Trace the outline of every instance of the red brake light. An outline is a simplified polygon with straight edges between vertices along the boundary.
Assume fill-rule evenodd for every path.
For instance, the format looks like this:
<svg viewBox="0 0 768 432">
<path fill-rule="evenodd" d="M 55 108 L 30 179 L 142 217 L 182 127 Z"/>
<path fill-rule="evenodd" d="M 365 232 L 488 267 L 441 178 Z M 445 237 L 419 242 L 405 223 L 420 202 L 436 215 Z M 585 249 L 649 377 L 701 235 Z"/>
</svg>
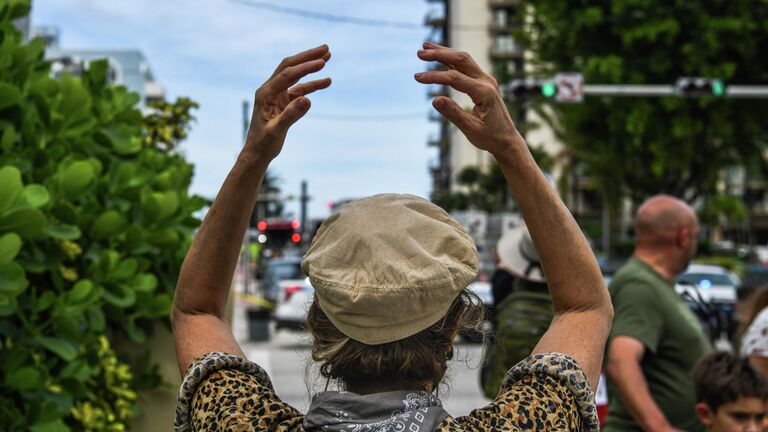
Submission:
<svg viewBox="0 0 768 432">
<path fill-rule="evenodd" d="M 284 295 L 284 301 L 289 301 L 292 296 L 296 293 L 301 291 L 302 287 L 298 285 L 293 285 L 295 286 L 289 286 L 285 288 Z"/>
</svg>

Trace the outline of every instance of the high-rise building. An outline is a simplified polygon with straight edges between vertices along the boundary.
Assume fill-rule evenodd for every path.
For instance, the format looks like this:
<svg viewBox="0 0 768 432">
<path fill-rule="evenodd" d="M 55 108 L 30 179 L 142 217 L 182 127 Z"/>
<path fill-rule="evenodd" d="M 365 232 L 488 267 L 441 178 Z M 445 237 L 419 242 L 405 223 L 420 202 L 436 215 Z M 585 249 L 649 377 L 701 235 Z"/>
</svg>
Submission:
<svg viewBox="0 0 768 432">
<path fill-rule="evenodd" d="M 424 22 L 431 28 L 430 40 L 471 54 L 481 68 L 495 77 L 501 84 L 525 75 L 525 52 L 512 36 L 513 31 L 520 28 L 522 24 L 518 19 L 519 0 L 428 0 L 432 6 Z M 432 117 L 438 124 L 438 132 L 429 140 L 429 145 L 438 148 L 437 158 L 430 167 L 433 178 L 433 199 L 443 193 L 457 190 L 456 177 L 467 165 L 485 168 L 493 162 L 491 155 L 474 147 L 458 130 L 436 113 Z M 524 132 L 529 143 L 537 147 L 541 146 L 551 154 L 558 154 L 562 146 L 557 141 L 549 128 L 543 125 L 535 129 Z M 466 95 L 444 86 L 435 86 L 428 91 L 428 96 L 449 95 L 463 107 L 472 107 L 472 102 Z M 522 126 L 524 119 L 538 123 L 535 113 L 521 110 L 516 121 Z"/>
<path fill-rule="evenodd" d="M 102 50 L 60 48 L 60 29 L 55 26 L 38 26 L 30 29 L 30 21 L 28 16 L 13 22 L 21 32 L 25 40 L 32 38 L 38 38 L 43 40 L 46 46 L 45 58 L 51 62 L 51 72 L 53 76 L 58 78 L 64 73 L 69 73 L 75 76 L 79 76 L 92 60 L 106 59 L 109 66 L 107 78 L 113 84 L 124 85 L 127 89 L 140 95 L 140 108 L 144 109 L 151 102 L 165 99 L 165 87 L 154 78 L 147 60 L 141 51 L 133 49 L 119 50 L 106 49 Z"/>
<path fill-rule="evenodd" d="M 97 50 L 65 49 L 50 47 L 46 49 L 45 58 L 52 61 L 51 71 L 55 77 L 67 72 L 78 76 L 82 71 L 82 67 L 86 67 L 93 60 L 106 59 L 109 66 L 107 78 L 111 83 L 125 86 L 131 91 L 140 94 L 140 107 L 144 108 L 150 103 L 157 100 L 163 100 L 165 96 L 164 86 L 155 80 L 147 60 L 140 50 Z"/>
</svg>

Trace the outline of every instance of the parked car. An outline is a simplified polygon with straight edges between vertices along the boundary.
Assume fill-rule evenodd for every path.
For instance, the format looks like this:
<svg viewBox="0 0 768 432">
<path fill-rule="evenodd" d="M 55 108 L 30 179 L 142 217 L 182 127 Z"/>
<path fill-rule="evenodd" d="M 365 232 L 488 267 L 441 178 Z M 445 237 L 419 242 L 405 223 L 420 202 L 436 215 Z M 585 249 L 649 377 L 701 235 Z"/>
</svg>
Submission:
<svg viewBox="0 0 768 432">
<path fill-rule="evenodd" d="M 287 328 L 287 329 L 300 330 L 304 329 L 307 312 L 314 296 L 314 290 L 307 277 L 300 284 L 295 281 L 288 283 L 281 284 L 279 288 L 279 293 L 277 301 L 277 307 L 274 314 L 276 326 L 276 329 Z"/>
<path fill-rule="evenodd" d="M 676 279 L 675 289 L 685 300 L 691 308 L 698 316 L 713 342 L 720 340 L 729 340 L 733 337 L 736 327 L 735 306 L 736 298 L 736 291 L 741 282 L 737 276 L 723 267 L 714 265 L 692 264 Z"/>
<path fill-rule="evenodd" d="M 263 271 L 261 281 L 265 297 L 269 300 L 275 302 L 279 301 L 281 286 L 296 285 L 303 284 L 306 277 L 301 269 L 301 257 L 295 256 L 290 256 L 286 257 L 276 258 L 267 261 Z"/>
<path fill-rule="evenodd" d="M 724 268 L 716 265 L 691 264 L 685 271 L 677 277 L 675 288 L 678 293 L 685 296 L 686 293 L 697 299 L 699 294 L 702 300 L 712 303 L 721 304 L 734 304 L 736 300 L 736 289 L 740 284 L 740 280 L 736 275 Z"/>
</svg>

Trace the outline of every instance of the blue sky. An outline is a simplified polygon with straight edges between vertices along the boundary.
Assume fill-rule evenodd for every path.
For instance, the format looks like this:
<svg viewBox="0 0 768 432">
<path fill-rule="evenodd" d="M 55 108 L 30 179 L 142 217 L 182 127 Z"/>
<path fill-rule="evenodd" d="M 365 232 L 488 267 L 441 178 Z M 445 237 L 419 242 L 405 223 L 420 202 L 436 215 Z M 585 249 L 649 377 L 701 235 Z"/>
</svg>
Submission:
<svg viewBox="0 0 768 432">
<path fill-rule="evenodd" d="M 414 55 L 427 34 L 427 28 L 414 30 L 370 27 L 313 20 L 255 9 L 227 0 L 141 0 L 119 1 L 87 0 L 33 0 L 32 25 L 52 25 L 61 28 L 61 48 L 100 49 L 139 49 L 144 52 L 156 78 L 165 85 L 168 97 L 189 96 L 201 104 L 190 137 L 182 146 L 188 160 L 196 166 L 192 191 L 210 197 L 214 196 L 242 146 L 242 104 L 269 75 L 284 56 L 324 43 L 329 43 L 334 56 L 319 77 L 331 76 L 335 83 L 321 94 L 311 95 L 313 110 L 290 131 L 285 147 L 270 168 L 280 177 L 284 194 L 298 195 L 302 178 L 308 180 L 311 197 L 310 218 L 327 216 L 326 202 L 342 198 L 361 197 L 383 192 L 411 193 L 427 197 L 431 187 L 426 165 L 437 154 L 425 144 L 436 128 L 426 119 L 431 107 L 424 87 L 414 81 L 413 74 L 425 67 Z M 424 0 L 359 1 L 351 0 L 270 0 L 275 4 L 345 15 L 420 23 L 429 6 Z M 312 117 L 313 113 L 325 115 L 391 115 L 414 114 L 403 121 L 343 122 Z M 298 202 L 292 201 L 286 208 L 298 215 Z"/>
</svg>

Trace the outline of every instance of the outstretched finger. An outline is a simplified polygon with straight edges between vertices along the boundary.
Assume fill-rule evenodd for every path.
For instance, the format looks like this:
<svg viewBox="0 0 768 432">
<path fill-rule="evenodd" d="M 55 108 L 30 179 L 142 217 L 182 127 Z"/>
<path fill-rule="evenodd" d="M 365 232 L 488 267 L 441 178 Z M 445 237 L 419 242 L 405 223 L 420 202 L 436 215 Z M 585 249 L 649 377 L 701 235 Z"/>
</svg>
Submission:
<svg viewBox="0 0 768 432">
<path fill-rule="evenodd" d="M 299 97 L 307 95 L 319 90 L 329 87 L 331 84 L 331 78 L 325 78 L 311 81 L 293 86 L 288 91 L 289 98 L 292 100 Z"/>
<path fill-rule="evenodd" d="M 426 84 L 434 84 L 447 85 L 459 91 L 467 94 L 476 103 L 488 97 L 493 90 L 487 83 L 469 77 L 456 70 L 451 70 L 447 71 L 429 71 L 415 74 L 415 79 L 421 83 Z"/>
<path fill-rule="evenodd" d="M 278 75 L 280 72 L 289 67 L 294 66 L 314 60 L 320 59 L 327 61 L 331 58 L 328 45 L 324 44 L 323 45 L 313 48 L 283 59 L 270 78 L 271 79 Z"/>
<path fill-rule="evenodd" d="M 309 99 L 305 97 L 298 97 L 290 102 L 285 108 L 273 121 L 275 122 L 274 126 L 279 133 L 283 134 L 287 133 L 288 129 L 302 117 L 307 113 L 311 105 L 311 103 Z"/>
<path fill-rule="evenodd" d="M 453 49 L 436 46 L 434 48 L 419 50 L 417 54 L 419 58 L 425 61 L 436 61 L 444 64 L 463 73 L 464 74 L 473 78 L 480 78 L 485 76 L 485 73 L 467 52 L 453 50 Z"/>
<path fill-rule="evenodd" d="M 265 90 L 270 94 L 277 94 L 287 90 L 305 76 L 320 70 L 325 66 L 325 61 L 318 59 L 303 63 L 295 66 L 291 66 L 284 69 L 265 84 Z"/>
<path fill-rule="evenodd" d="M 439 96 L 433 100 L 432 104 L 435 109 L 463 132 L 465 136 L 471 135 L 473 131 L 481 127 L 480 120 L 464 110 L 452 99 L 444 96 Z"/>
</svg>

